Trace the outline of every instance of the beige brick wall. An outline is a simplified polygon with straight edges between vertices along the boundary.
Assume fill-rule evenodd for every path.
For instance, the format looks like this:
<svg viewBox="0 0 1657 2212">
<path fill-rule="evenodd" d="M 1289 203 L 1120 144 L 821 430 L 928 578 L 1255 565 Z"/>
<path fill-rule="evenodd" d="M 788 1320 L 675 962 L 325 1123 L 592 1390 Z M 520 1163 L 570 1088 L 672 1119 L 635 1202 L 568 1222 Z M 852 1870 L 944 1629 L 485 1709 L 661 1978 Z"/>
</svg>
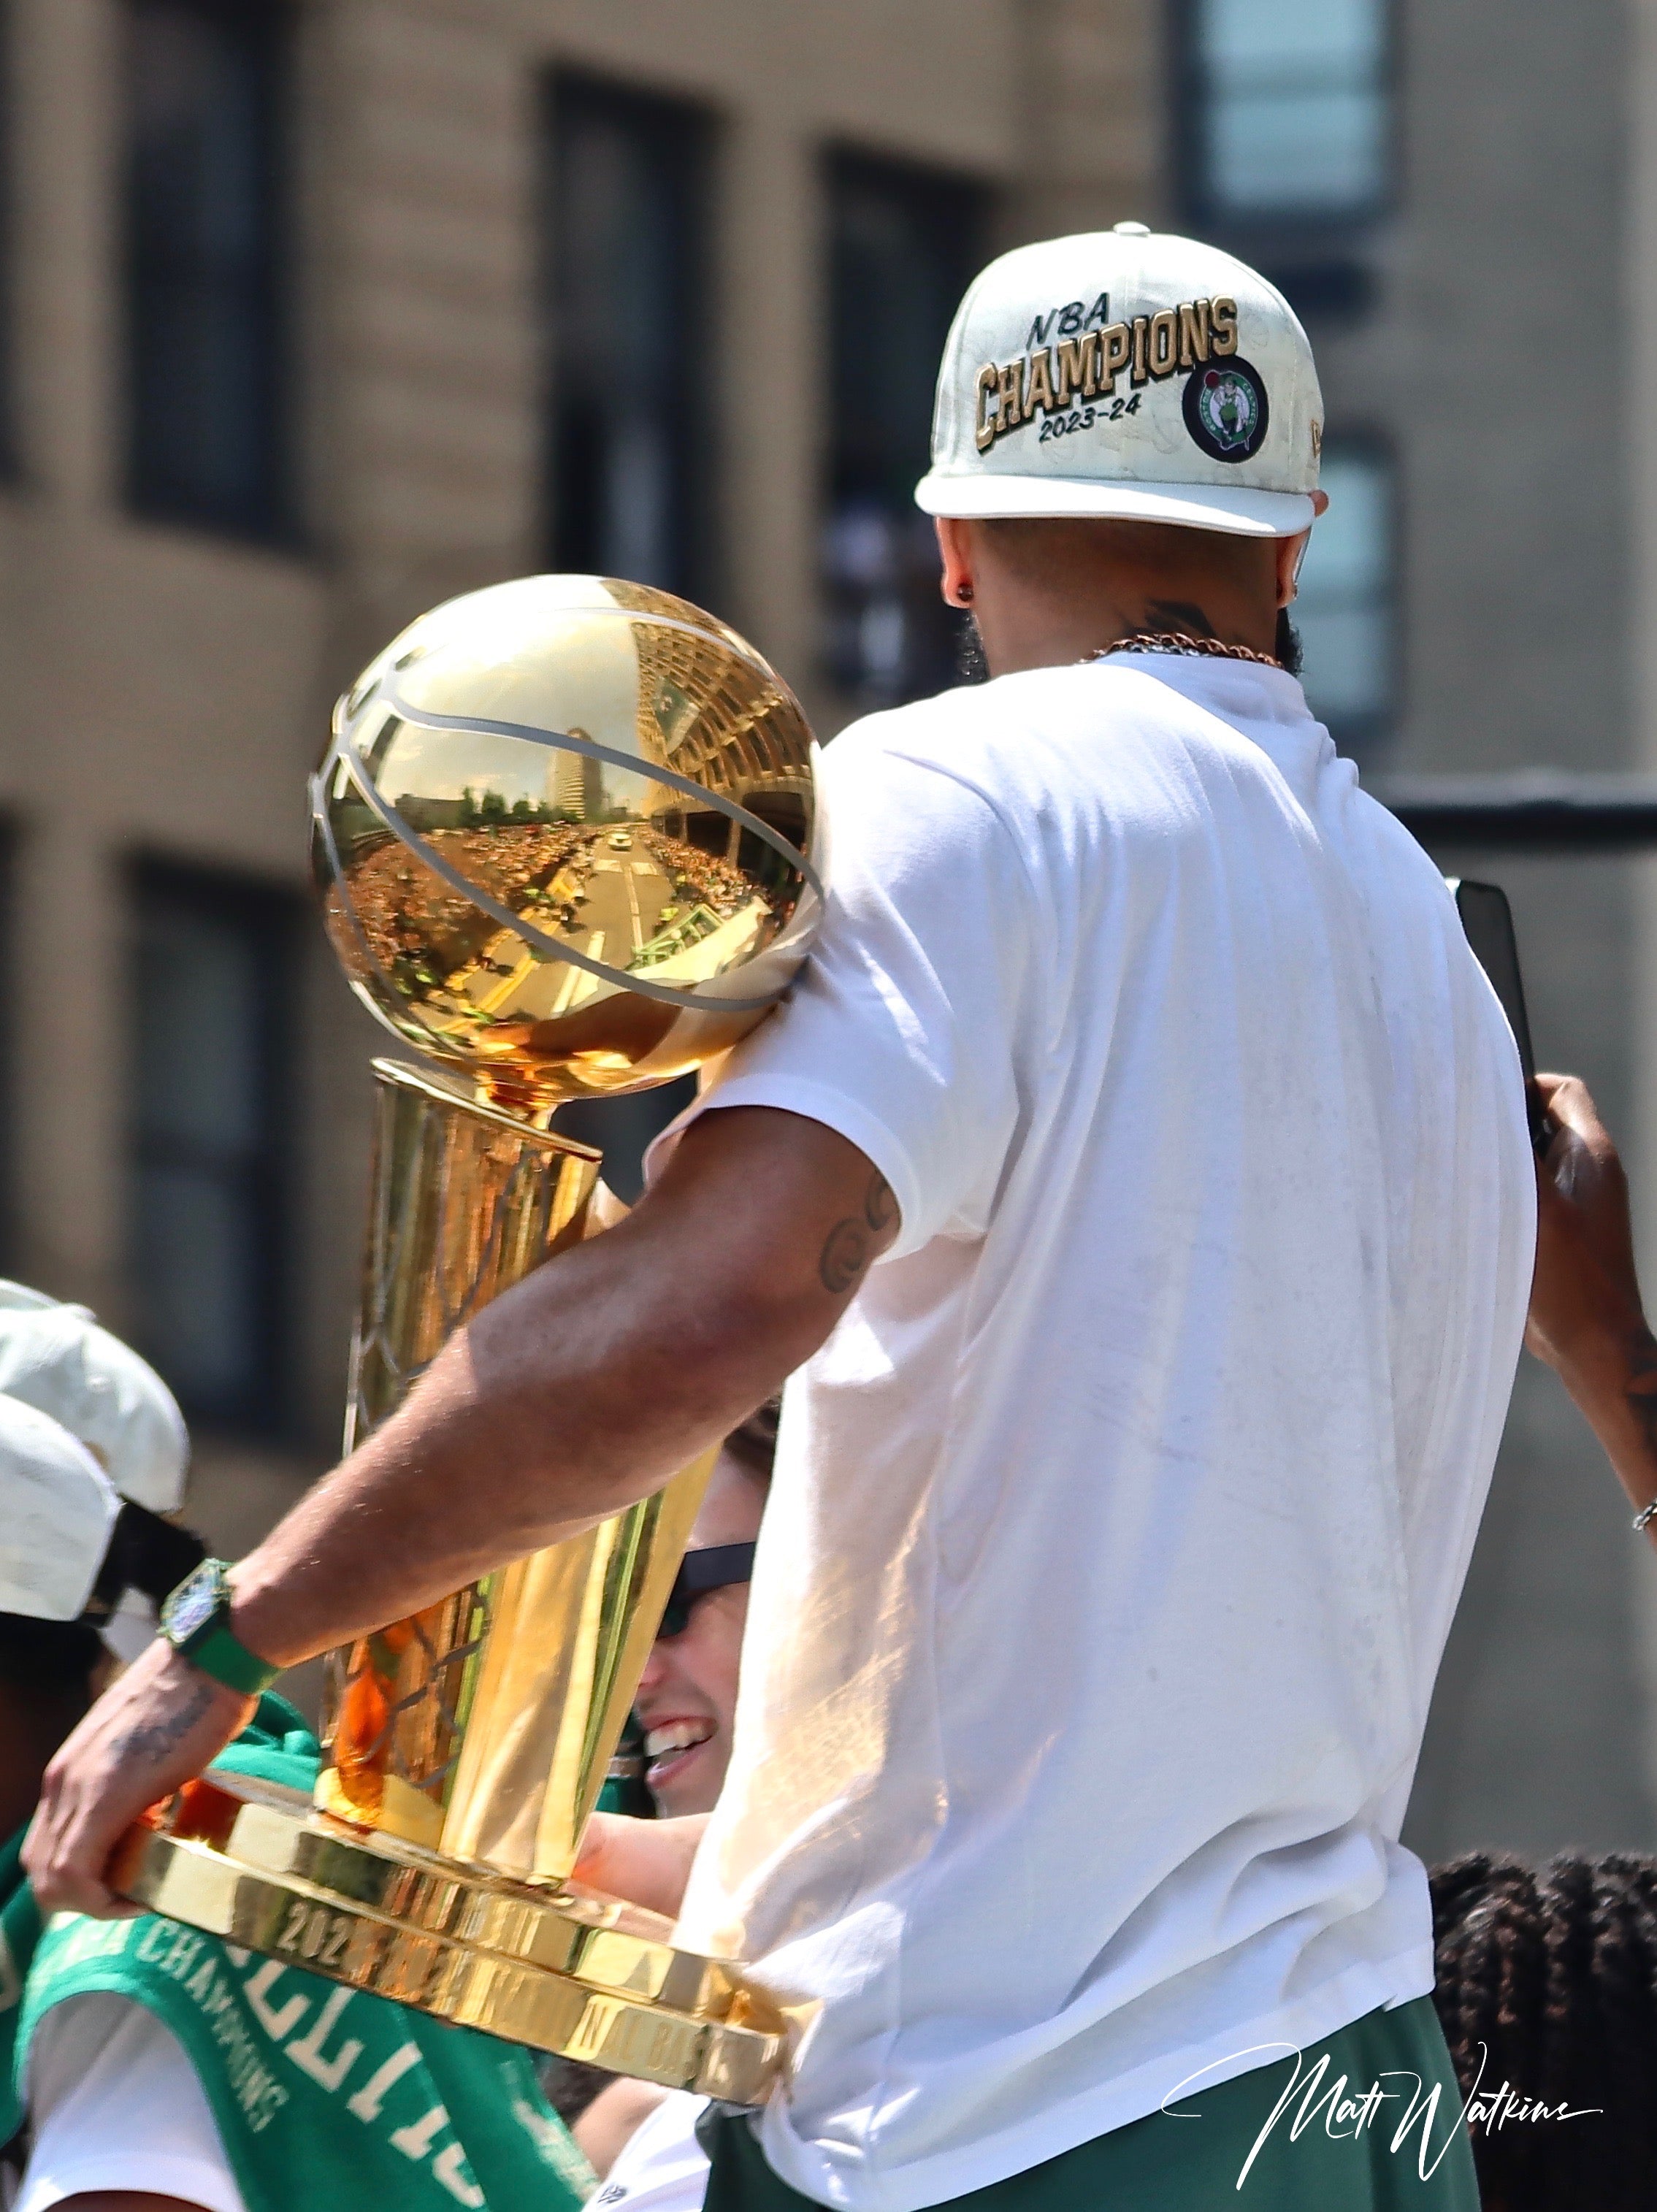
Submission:
<svg viewBox="0 0 1657 2212">
<path fill-rule="evenodd" d="M 1108 226 L 1127 218 L 1156 224 L 1165 216 L 1162 189 L 1168 104 L 1164 86 L 1165 9 L 1161 0 L 1025 0 L 1019 44 L 1023 67 L 1024 140 L 1019 183 L 1008 199 L 1010 238 L 1040 238 Z"/>
</svg>

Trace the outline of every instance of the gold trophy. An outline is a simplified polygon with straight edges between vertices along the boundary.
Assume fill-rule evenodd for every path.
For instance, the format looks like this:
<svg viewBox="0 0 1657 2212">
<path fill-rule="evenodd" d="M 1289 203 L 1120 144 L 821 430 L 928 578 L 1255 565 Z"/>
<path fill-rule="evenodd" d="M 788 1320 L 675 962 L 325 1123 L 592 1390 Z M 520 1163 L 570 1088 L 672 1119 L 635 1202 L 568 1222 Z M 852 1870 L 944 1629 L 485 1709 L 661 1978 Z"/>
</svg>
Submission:
<svg viewBox="0 0 1657 2212">
<path fill-rule="evenodd" d="M 346 1449 L 391 1413 L 454 1328 L 539 1263 L 590 1233 L 600 1156 L 548 1127 L 559 1103 L 640 1089 L 693 1071 L 738 1040 L 775 1002 L 802 962 L 818 912 L 811 735 L 792 694 L 743 639 L 695 607 L 656 590 L 593 577 L 537 576 L 469 594 L 422 617 L 375 660 L 337 708 L 331 744 L 313 786 L 313 856 L 331 937 L 358 998 L 435 1069 L 377 1060 L 378 1114 L 361 1312 L 352 1342 Z M 715 1455 L 710 1451 L 646 1501 L 332 1655 L 315 1799 L 228 1774 L 188 1786 L 126 1834 L 111 1867 L 112 1885 L 133 1900 L 269 1955 L 521 2043 L 736 2103 L 762 2102 L 783 2065 L 787 2021 L 737 1965 L 677 1950 L 669 1923 L 569 1881 L 581 1832 L 602 1788 Z"/>
</svg>

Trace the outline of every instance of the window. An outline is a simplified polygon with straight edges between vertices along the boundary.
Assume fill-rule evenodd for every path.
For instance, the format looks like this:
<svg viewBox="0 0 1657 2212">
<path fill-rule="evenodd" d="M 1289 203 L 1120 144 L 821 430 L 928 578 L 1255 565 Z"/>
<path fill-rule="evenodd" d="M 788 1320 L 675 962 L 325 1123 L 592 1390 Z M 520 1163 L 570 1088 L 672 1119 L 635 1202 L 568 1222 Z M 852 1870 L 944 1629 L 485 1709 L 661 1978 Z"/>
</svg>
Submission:
<svg viewBox="0 0 1657 2212">
<path fill-rule="evenodd" d="M 130 502 L 138 513 L 264 538 L 282 535 L 290 520 L 285 349 L 285 131 L 290 27 L 286 9 L 256 0 L 129 0 L 126 183 L 127 483 Z"/>
<path fill-rule="evenodd" d="M 131 1258 L 142 1343 L 191 1413 L 226 1425 L 258 1430 L 280 1426 L 286 1261 L 282 1151 L 294 913 L 286 896 L 224 878 L 148 865 L 136 877 L 133 995 L 135 1055 Z"/>
<path fill-rule="evenodd" d="M 1387 0 L 1186 0 L 1186 73 L 1189 103 L 1187 146 L 1194 209 L 1201 219 L 1226 227 L 1307 221 L 1348 222 L 1377 214 L 1387 196 L 1390 149 Z"/>
<path fill-rule="evenodd" d="M 707 126 L 697 110 L 569 76 L 558 78 L 551 95 L 548 305 L 549 317 L 551 558 L 559 569 L 618 575 L 698 599 L 708 592 L 709 399 L 704 384 L 702 331 L 707 289 Z"/>
<path fill-rule="evenodd" d="M 988 205 L 981 189 L 920 169 L 845 154 L 829 162 L 830 432 L 823 566 L 828 594 L 829 673 L 862 705 L 885 705 L 932 691 L 955 680 L 956 625 L 938 596 L 938 561 L 932 522 L 914 507 L 912 491 L 928 465 L 933 396 L 939 361 L 956 307 L 980 262 Z"/>
<path fill-rule="evenodd" d="M 1394 577 L 1396 559 L 1393 474 L 1387 454 L 1377 449 L 1325 444 L 1320 481 L 1329 497 L 1329 508 L 1313 529 L 1291 616 L 1304 647 L 1304 684 L 1311 708 L 1344 745 L 1374 738 L 1393 709 L 1395 677 Z"/>
</svg>

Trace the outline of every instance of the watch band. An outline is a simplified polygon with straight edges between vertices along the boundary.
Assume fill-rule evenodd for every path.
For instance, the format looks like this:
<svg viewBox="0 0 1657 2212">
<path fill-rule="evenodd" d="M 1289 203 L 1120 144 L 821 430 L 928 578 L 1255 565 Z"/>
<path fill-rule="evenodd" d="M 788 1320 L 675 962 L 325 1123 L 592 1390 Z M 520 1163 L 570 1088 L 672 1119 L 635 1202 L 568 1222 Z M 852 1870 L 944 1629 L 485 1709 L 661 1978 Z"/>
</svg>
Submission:
<svg viewBox="0 0 1657 2212">
<path fill-rule="evenodd" d="M 202 1561 L 170 1594 L 161 1608 L 161 1632 L 177 1650 L 206 1674 L 245 1695 L 259 1695 L 282 1671 L 248 1649 L 232 1632 L 228 1622 L 234 1598 L 226 1561 L 210 1558 Z"/>
<path fill-rule="evenodd" d="M 192 1664 L 218 1681 L 247 1695 L 260 1695 L 273 1683 L 282 1670 L 260 1658 L 240 1642 L 226 1626 L 215 1622 L 187 1643 L 176 1646 Z"/>
</svg>

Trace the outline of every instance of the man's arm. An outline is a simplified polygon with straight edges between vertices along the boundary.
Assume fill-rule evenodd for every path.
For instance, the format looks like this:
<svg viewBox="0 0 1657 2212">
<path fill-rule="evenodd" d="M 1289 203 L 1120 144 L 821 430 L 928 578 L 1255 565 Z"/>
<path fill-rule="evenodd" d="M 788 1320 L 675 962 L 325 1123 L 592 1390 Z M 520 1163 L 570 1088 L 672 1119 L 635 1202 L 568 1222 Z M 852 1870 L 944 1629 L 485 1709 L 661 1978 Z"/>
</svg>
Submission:
<svg viewBox="0 0 1657 2212">
<path fill-rule="evenodd" d="M 736 1108 L 707 1113 L 687 1130 L 659 1182 L 622 1224 L 560 1256 L 495 1302 L 446 1346 L 406 1403 L 234 1570 L 232 1629 L 269 1661 L 288 1666 L 419 1609 L 484 1573 L 644 1498 L 744 1417 L 821 1344 L 899 1224 L 892 1192 L 860 1150 L 825 1126 L 778 1109 Z M 88 1716 L 50 1765 L 24 1856 L 43 1910 L 108 1911 L 113 1902 L 101 1878 L 110 1850 L 130 1820 L 200 1769 L 245 1723 L 248 1702 L 201 1674 L 162 1643 L 143 1656 Z"/>
<path fill-rule="evenodd" d="M 659 2107 L 670 2092 L 657 2085 L 622 2077 L 604 2087 L 570 2127 L 572 2136 L 601 2182 L 606 2180 L 618 2157 L 641 2125 Z"/>
<path fill-rule="evenodd" d="M 1631 1503 L 1638 1509 L 1657 1498 L 1657 1344 L 1646 1322 L 1636 1273 L 1627 1183 L 1620 1159 L 1585 1086 L 1575 1078 L 1545 1075 L 1536 1079 L 1557 1132 L 1538 1170 L 1538 1245 L 1527 1337 L 1527 1346 L 1558 1373 L 1604 1448 Z M 1657 1522 L 1648 1531 L 1657 1541 Z"/>
</svg>

